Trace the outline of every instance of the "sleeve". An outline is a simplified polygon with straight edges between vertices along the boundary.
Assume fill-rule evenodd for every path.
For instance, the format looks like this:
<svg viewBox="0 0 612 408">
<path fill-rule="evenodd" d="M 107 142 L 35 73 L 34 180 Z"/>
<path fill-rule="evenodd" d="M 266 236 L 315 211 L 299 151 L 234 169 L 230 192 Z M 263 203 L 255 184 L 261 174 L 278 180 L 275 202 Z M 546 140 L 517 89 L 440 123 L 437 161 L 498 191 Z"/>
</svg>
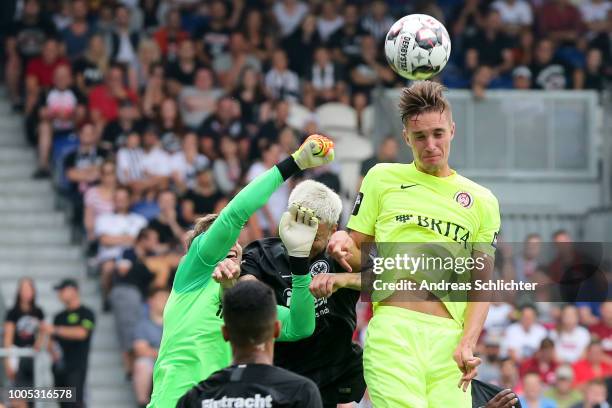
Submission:
<svg viewBox="0 0 612 408">
<path fill-rule="evenodd" d="M 75 166 L 76 162 L 76 151 L 74 151 L 70 153 L 65 157 L 63 165 L 64 165 L 64 171 L 67 171 Z"/>
<path fill-rule="evenodd" d="M 296 341 L 311 336 L 314 331 L 316 322 L 315 319 L 315 306 L 314 297 L 310 294 L 309 287 L 311 280 L 311 275 L 308 273 L 304 275 L 298 275 L 292 274 L 292 292 L 290 306 L 289 308 L 282 306 L 277 306 L 278 318 L 281 322 L 281 332 L 278 341 Z"/>
<path fill-rule="evenodd" d="M 218 262 L 225 258 L 229 250 L 235 243 L 244 225 L 253 214 L 267 202 L 274 191 L 288 178 L 300 170 L 293 158 L 289 158 L 268 170 L 250 183 L 236 195 L 222 211 L 207 231 L 194 239 L 187 253 L 186 258 L 194 254 L 193 260 L 194 264 L 178 269 L 175 279 L 174 289 L 179 291 L 193 289 L 205 285 L 208 281 L 214 268 Z"/>
<path fill-rule="evenodd" d="M 309 381 L 302 387 L 301 393 L 298 393 L 300 399 L 298 405 L 295 407 L 302 408 L 323 408 L 322 398 L 318 388 L 313 382 Z"/>
<path fill-rule="evenodd" d="M 359 192 L 357 195 L 347 226 L 348 228 L 367 235 L 375 236 L 375 225 L 380 209 L 379 194 L 375 191 L 376 181 L 377 165 L 368 171 L 363 181 Z"/>
<path fill-rule="evenodd" d="M 7 312 L 5 319 L 6 322 L 11 322 L 16 323 L 17 319 L 17 310 L 14 308 Z"/>
<path fill-rule="evenodd" d="M 86 329 L 90 332 L 90 336 L 95 326 L 95 317 L 92 311 L 86 310 L 83 315 L 81 319 L 80 325 Z"/>
<path fill-rule="evenodd" d="M 193 408 L 202 406 L 202 402 L 198 400 L 197 392 L 197 388 L 195 387 L 188 391 L 179 399 L 177 403 L 176 408 Z"/>
<path fill-rule="evenodd" d="M 474 238 L 474 243 L 473 250 L 481 252 L 493 257 L 495 254 L 497 239 L 500 227 L 500 218 L 499 205 L 497 200 L 491 193 L 480 207 L 480 226 Z"/>
<path fill-rule="evenodd" d="M 96 237 L 100 237 L 106 233 L 107 231 L 106 227 L 110 224 L 109 223 L 105 214 L 102 215 L 96 218 L 94 228 L 94 233 Z"/>
<path fill-rule="evenodd" d="M 44 320 L 45 316 L 44 311 L 40 308 L 36 308 L 36 314 L 37 316 L 41 321 Z"/>
<path fill-rule="evenodd" d="M 249 251 L 244 254 L 240 267 L 240 276 L 251 275 L 255 277 L 259 280 L 262 281 L 263 276 L 262 276 L 260 264 L 257 260 L 257 256 L 255 255 L 255 251 Z"/>
<path fill-rule="evenodd" d="M 143 326 L 143 321 L 139 321 L 134 327 L 133 335 L 132 337 L 132 341 L 141 340 L 145 340 L 146 342 L 147 338 Z"/>
</svg>

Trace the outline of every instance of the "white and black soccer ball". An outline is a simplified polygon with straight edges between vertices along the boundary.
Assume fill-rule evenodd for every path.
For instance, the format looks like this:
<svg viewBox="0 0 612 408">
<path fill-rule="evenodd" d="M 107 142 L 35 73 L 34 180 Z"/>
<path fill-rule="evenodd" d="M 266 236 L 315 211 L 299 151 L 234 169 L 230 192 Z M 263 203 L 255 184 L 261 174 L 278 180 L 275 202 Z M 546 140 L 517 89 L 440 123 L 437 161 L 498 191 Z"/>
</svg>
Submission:
<svg viewBox="0 0 612 408">
<path fill-rule="evenodd" d="M 395 22 L 390 29 L 385 39 L 385 53 L 387 61 L 393 70 L 402 77 L 412 80 L 423 80 L 428 79 L 442 71 L 449 59 L 451 51 L 451 44 L 449 35 L 444 25 L 431 16 L 422 14 L 413 14 L 404 17 Z"/>
</svg>

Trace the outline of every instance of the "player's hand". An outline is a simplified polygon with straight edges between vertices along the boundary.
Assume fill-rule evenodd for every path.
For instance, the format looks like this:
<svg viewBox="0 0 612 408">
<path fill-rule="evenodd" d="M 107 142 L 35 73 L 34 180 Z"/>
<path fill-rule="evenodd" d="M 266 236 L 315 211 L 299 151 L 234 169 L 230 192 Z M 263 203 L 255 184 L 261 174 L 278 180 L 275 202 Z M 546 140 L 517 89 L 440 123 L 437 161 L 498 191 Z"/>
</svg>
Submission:
<svg viewBox="0 0 612 408">
<path fill-rule="evenodd" d="M 342 268 L 348 272 L 352 272 L 352 269 L 348 261 L 352 256 L 351 248 L 353 248 L 354 244 L 352 239 L 346 231 L 338 231 L 333 234 L 328 242 L 327 251 L 332 257 L 335 260 L 339 263 Z"/>
<path fill-rule="evenodd" d="M 318 299 L 321 298 L 326 298 L 330 296 L 337 290 L 341 287 L 340 283 L 336 274 L 330 273 L 321 273 L 314 276 L 309 287 L 310 291 L 314 298 Z"/>
<path fill-rule="evenodd" d="M 477 368 L 481 363 L 481 359 L 477 357 L 474 357 L 472 347 L 460 343 L 455 350 L 453 357 L 462 373 L 462 376 L 458 385 L 465 393 L 471 381 L 477 376 L 478 372 Z"/>
<path fill-rule="evenodd" d="M 314 216 L 314 212 L 310 209 L 293 204 L 282 216 L 279 225 L 279 235 L 285 246 L 288 252 L 289 256 L 303 258 L 308 258 L 318 229 L 318 219 Z"/>
<path fill-rule="evenodd" d="M 504 389 L 497 394 L 486 404 L 485 408 L 512 408 L 518 403 L 518 399 L 515 393 L 510 389 Z"/>
<path fill-rule="evenodd" d="M 292 156 L 299 168 L 302 170 L 319 166 L 332 162 L 334 158 L 334 143 L 329 138 L 316 134 L 314 134 L 309 136 Z"/>
<path fill-rule="evenodd" d="M 221 285 L 224 289 L 228 289 L 234 286 L 240 276 L 240 265 L 232 259 L 225 259 L 218 263 L 212 275 L 213 279 Z"/>
</svg>

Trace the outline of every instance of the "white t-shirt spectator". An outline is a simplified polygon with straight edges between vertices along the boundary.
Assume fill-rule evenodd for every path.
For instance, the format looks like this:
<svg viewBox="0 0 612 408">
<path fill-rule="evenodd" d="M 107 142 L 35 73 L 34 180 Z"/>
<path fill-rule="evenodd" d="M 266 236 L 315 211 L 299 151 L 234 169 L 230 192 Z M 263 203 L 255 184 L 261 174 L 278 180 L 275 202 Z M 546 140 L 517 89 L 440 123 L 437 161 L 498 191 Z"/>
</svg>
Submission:
<svg viewBox="0 0 612 408">
<path fill-rule="evenodd" d="M 555 349 L 557 357 L 560 361 L 571 364 L 579 360 L 586 349 L 591 339 L 589 331 L 583 327 L 577 326 L 573 331 L 560 333 L 555 330 L 550 333 L 550 337 L 555 343 Z"/>
<path fill-rule="evenodd" d="M 502 303 L 498 304 L 491 304 L 489 310 L 487 317 L 484 324 L 484 327 L 487 332 L 494 332 L 497 334 L 501 334 L 506 327 L 510 324 L 509 315 L 514 310 L 513 306 L 507 303 Z"/>
<path fill-rule="evenodd" d="M 385 16 L 382 20 L 375 20 L 372 16 L 368 16 L 363 19 L 362 27 L 369 33 L 378 41 L 382 39 L 387 33 L 391 27 L 395 22 L 393 18 L 389 16 Z"/>
<path fill-rule="evenodd" d="M 508 356 L 510 349 L 514 350 L 517 358 L 522 359 L 531 357 L 539 348 L 542 340 L 547 337 L 547 331 L 545 327 L 537 323 L 533 325 L 527 332 L 521 324 L 517 322 L 518 323 L 511 324 L 506 330 L 501 344 L 500 353 L 502 357 Z"/>
<path fill-rule="evenodd" d="M 53 114 L 63 114 L 71 118 L 74 114 L 80 102 L 80 95 L 71 89 L 60 90 L 53 87 L 46 96 L 44 106 Z M 73 129 L 75 125 L 74 119 L 64 119 L 57 118 L 53 119 L 52 126 L 55 131 L 69 131 Z"/>
<path fill-rule="evenodd" d="M 326 42 L 332 34 L 333 34 L 344 24 L 344 20 L 342 16 L 338 16 L 333 20 L 327 20 L 320 17 L 317 21 L 317 29 L 320 36 L 323 42 Z"/>
<path fill-rule="evenodd" d="M 213 89 L 204 91 L 192 86 L 183 87 L 179 95 L 179 105 L 181 113 L 181 116 L 185 125 L 193 129 L 197 129 L 206 118 L 215 111 L 217 99 L 223 94 L 223 91 L 219 89 Z M 203 104 L 201 109 L 190 109 L 188 105 L 189 98 L 196 98 Z M 205 107 L 203 102 L 208 103 L 208 108 Z"/>
<path fill-rule="evenodd" d="M 144 151 L 140 148 L 131 149 L 131 148 L 124 147 L 119 149 L 117 156 L 117 177 L 121 184 L 127 184 L 133 181 L 139 180 L 143 178 L 144 174 L 143 162 L 144 156 Z"/>
<path fill-rule="evenodd" d="M 533 24 L 533 13 L 530 5 L 525 0 L 518 0 L 511 4 L 504 0 L 498 0 L 493 3 L 491 7 L 499 12 L 502 22 L 506 24 L 519 25 L 525 26 Z"/>
<path fill-rule="evenodd" d="M 184 152 L 180 151 L 171 156 L 171 173 L 178 172 L 182 180 L 185 182 L 189 189 L 193 189 L 196 184 L 196 175 L 198 170 L 206 168 L 210 162 L 206 156 L 199 154 L 196 157 L 193 163 L 189 163 L 186 158 Z"/>
<path fill-rule="evenodd" d="M 284 5 L 282 0 L 278 0 L 273 7 L 273 12 L 281 29 L 281 35 L 284 37 L 291 35 L 298 27 L 308 12 L 308 7 L 302 2 L 297 3 L 293 11 L 290 15 Z"/>
<path fill-rule="evenodd" d="M 273 219 L 277 226 L 283 213 L 286 209 L 288 204 L 289 190 L 287 183 L 283 183 L 270 197 L 266 205 L 271 214 L 272 219 Z M 255 162 L 250 168 L 247 174 L 247 179 L 249 183 L 258 176 L 267 170 L 261 162 Z M 263 229 L 270 229 L 270 226 L 261 209 L 257 213 L 260 226 Z"/>
<path fill-rule="evenodd" d="M 142 228 L 146 227 L 148 223 L 144 217 L 138 214 L 133 213 L 123 214 L 112 213 L 100 215 L 96 220 L 94 229 L 96 237 L 100 237 L 104 235 L 116 236 L 125 235 L 136 237 Z M 120 257 L 126 247 L 120 245 L 114 246 L 108 246 L 100 245 L 98 252 L 98 261 L 104 261 Z"/>
<path fill-rule="evenodd" d="M 169 176 L 171 172 L 171 161 L 170 156 L 165 150 L 158 146 L 153 148 L 149 152 L 144 152 L 143 156 L 142 165 L 144 172 L 149 175 L 156 176 Z"/>
<path fill-rule="evenodd" d="M 270 93 L 273 99 L 284 99 L 293 102 L 297 102 L 299 93 L 299 87 L 300 85 L 298 75 L 292 71 L 288 70 L 282 72 L 272 69 L 265 75 L 265 86 Z"/>
<path fill-rule="evenodd" d="M 584 22 L 589 23 L 599 21 L 606 21 L 608 17 L 608 12 L 612 7 L 612 2 L 605 0 L 601 2 L 595 3 L 589 0 L 581 2 L 579 6 L 580 11 L 582 15 Z"/>
</svg>

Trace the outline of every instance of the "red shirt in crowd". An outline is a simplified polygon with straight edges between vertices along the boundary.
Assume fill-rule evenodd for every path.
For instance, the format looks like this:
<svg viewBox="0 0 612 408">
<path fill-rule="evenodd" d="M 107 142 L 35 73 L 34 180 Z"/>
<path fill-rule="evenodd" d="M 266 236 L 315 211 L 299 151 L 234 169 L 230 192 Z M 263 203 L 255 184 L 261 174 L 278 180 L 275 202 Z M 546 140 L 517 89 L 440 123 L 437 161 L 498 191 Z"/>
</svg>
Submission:
<svg viewBox="0 0 612 408">
<path fill-rule="evenodd" d="M 54 62 L 48 65 L 40 56 L 29 61 L 26 68 L 26 76 L 36 78 L 39 86 L 46 87 L 51 87 L 53 84 L 53 75 L 56 68 L 60 65 L 64 65 L 70 66 L 68 60 L 62 57 L 58 59 Z"/>
<path fill-rule="evenodd" d="M 578 32 L 583 29 L 581 14 L 577 8 L 570 4 L 560 5 L 556 2 L 547 2 L 540 9 L 538 17 L 539 29 L 541 33 L 546 33 L 562 31 L 574 31 Z"/>
<path fill-rule="evenodd" d="M 153 37 L 158 46 L 159 46 L 160 50 L 164 56 L 168 53 L 168 47 L 170 43 L 178 44 L 184 40 L 189 38 L 189 33 L 185 31 L 179 31 L 173 39 L 166 28 L 162 28 L 154 33 Z"/>
<path fill-rule="evenodd" d="M 612 375 L 612 365 L 602 362 L 598 367 L 594 368 L 587 359 L 583 359 L 578 361 L 573 365 L 574 375 L 574 385 L 580 385 L 585 383 L 593 379 L 601 379 Z"/>
<path fill-rule="evenodd" d="M 119 105 L 119 100 L 110 91 L 107 85 L 101 84 L 92 89 L 89 96 L 89 111 L 98 111 L 107 122 L 116 119 L 118 115 Z M 133 103 L 137 103 L 137 96 L 130 89 L 125 89 L 127 96 Z"/>
<path fill-rule="evenodd" d="M 534 372 L 539 374 L 541 379 L 545 384 L 549 385 L 553 385 L 556 379 L 555 372 L 558 366 L 558 363 L 554 361 L 550 363 L 541 362 L 535 357 L 531 357 L 531 358 L 524 360 L 519 367 L 519 372 L 522 379 L 527 373 Z"/>
<path fill-rule="evenodd" d="M 603 350 L 608 354 L 606 355 L 612 356 L 612 327 L 608 326 L 605 323 L 601 322 L 595 325 L 594 325 L 589 328 L 590 333 L 600 339 Z"/>
</svg>

